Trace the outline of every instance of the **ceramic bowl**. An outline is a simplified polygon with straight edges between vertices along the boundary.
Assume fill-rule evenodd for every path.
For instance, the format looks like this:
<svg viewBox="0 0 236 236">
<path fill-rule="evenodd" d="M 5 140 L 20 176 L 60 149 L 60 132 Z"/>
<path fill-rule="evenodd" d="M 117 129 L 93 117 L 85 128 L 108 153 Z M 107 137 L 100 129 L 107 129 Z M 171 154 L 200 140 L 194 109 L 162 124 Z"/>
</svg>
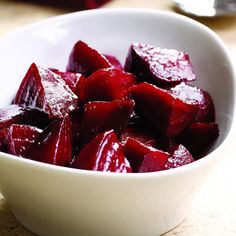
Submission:
<svg viewBox="0 0 236 236">
<path fill-rule="evenodd" d="M 123 62 L 131 42 L 141 42 L 161 47 L 172 48 L 188 52 L 197 77 L 197 85 L 206 90 L 211 94 L 215 103 L 216 113 L 216 118 L 220 128 L 220 136 L 208 155 L 194 163 L 175 169 L 152 173 L 134 174 L 104 173 L 73 169 L 41 163 L 17 157 L 0 152 L 0 191 L 9 204 L 14 215 L 29 230 L 39 235 L 50 236 L 99 236 L 152 236 L 161 234 L 175 227 L 187 217 L 192 207 L 196 195 L 204 184 L 208 176 L 218 163 L 225 158 L 224 152 L 230 144 L 233 123 L 235 94 L 235 75 L 225 46 L 216 34 L 206 27 L 190 19 L 176 14 L 164 12 L 138 9 L 113 9 L 111 10 L 99 10 L 85 11 L 57 17 L 39 22 L 15 31 L 4 37 L 0 40 L 1 90 L 0 97 L 1 107 L 9 104 L 30 64 L 34 62 L 41 66 L 65 69 L 70 51 L 74 43 L 80 39 L 88 43 L 103 53 L 114 55 Z"/>
</svg>

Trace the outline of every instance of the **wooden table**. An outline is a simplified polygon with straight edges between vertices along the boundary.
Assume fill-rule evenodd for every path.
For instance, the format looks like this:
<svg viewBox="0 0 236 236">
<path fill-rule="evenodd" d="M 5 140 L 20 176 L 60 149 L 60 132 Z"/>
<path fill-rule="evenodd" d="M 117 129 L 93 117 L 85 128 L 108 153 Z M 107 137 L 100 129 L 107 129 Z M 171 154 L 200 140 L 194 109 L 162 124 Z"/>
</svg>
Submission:
<svg viewBox="0 0 236 236">
<path fill-rule="evenodd" d="M 213 174 L 211 179 L 207 181 L 205 186 L 200 193 L 197 199 L 196 203 L 192 212 L 186 220 L 180 225 L 165 235 L 168 236 L 176 235 L 181 236 L 206 236 L 210 235 L 215 236 L 225 236 L 236 235 L 236 157 L 234 157 L 234 150 L 233 145 L 225 154 L 225 160 Z M 4 34 L 28 23 L 53 16 L 70 12 L 77 11 L 78 7 L 63 7 L 41 4 L 40 1 L 9 1 L 0 0 L 0 36 Z M 216 32 L 222 39 L 230 51 L 236 65 L 236 17 L 225 17 L 227 18 L 209 19 L 204 19 L 194 18 L 205 24 Z M 15 220 L 5 200 L 0 196 L 0 236 L 29 236 L 33 234 L 28 231 Z M 172 2 L 168 0 L 163 1 L 159 0 L 114 0 L 104 6 L 104 8 L 121 7 L 139 7 L 174 11 Z M 236 134 L 235 139 L 236 142 Z"/>
</svg>

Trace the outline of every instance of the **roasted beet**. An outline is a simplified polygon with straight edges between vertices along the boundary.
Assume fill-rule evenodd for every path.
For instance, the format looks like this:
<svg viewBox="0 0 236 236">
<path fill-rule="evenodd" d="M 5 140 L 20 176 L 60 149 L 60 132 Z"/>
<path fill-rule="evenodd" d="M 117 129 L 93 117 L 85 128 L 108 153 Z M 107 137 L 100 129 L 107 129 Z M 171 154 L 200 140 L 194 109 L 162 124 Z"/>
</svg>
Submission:
<svg viewBox="0 0 236 236">
<path fill-rule="evenodd" d="M 148 146 L 156 147 L 157 145 L 157 141 L 155 136 L 151 131 L 151 130 L 146 127 L 139 125 L 137 125 L 133 124 L 135 125 L 131 125 L 124 130 L 120 138 L 122 144 L 125 144 L 129 138 L 132 138 L 137 140 Z"/>
<path fill-rule="evenodd" d="M 50 118 L 62 117 L 77 108 L 77 104 L 78 100 L 77 96 L 73 93 L 69 87 L 62 78 L 58 75 L 47 69 L 42 68 L 37 66 L 33 63 L 30 67 L 21 84 L 14 100 L 14 103 L 25 107 L 33 109 L 37 109 L 49 115 Z"/>
<path fill-rule="evenodd" d="M 85 107 L 82 124 L 82 142 L 85 143 L 100 133 L 113 129 L 117 134 L 121 134 L 121 132 L 127 125 L 129 119 L 134 107 L 134 101 L 130 100 L 116 100 L 118 101 L 104 102 L 88 102 Z"/>
<path fill-rule="evenodd" d="M 159 150 L 157 150 L 157 151 L 149 153 L 145 155 L 141 164 L 138 171 L 139 173 L 146 172 L 153 172 L 158 171 L 165 170 L 165 165 L 169 157 L 169 154 L 161 151 Z"/>
<path fill-rule="evenodd" d="M 183 145 L 180 144 L 175 146 L 170 150 L 170 156 L 168 159 L 168 160 L 165 165 L 165 169 L 170 169 L 179 167 L 190 163 L 194 162 L 194 159 L 191 154 Z"/>
<path fill-rule="evenodd" d="M 18 156 L 25 157 L 25 153 L 29 150 L 30 147 L 35 141 L 38 137 L 42 130 L 37 128 L 33 126 L 25 125 L 14 124 L 10 126 L 7 137 L 6 138 L 7 149 L 8 153 Z"/>
<path fill-rule="evenodd" d="M 106 69 L 101 69 L 95 72 L 87 78 L 84 82 L 83 88 L 81 92 L 80 99 L 82 102 L 93 101 L 108 101 L 125 99 L 129 98 L 129 88 L 136 83 L 136 79 L 132 74 L 124 72 L 118 69 L 114 68 L 110 68 Z"/>
<path fill-rule="evenodd" d="M 194 157 L 194 159 L 199 159 L 210 147 L 214 142 L 219 135 L 219 128 L 217 124 L 215 123 L 203 123 L 195 122 L 190 125 L 179 137 L 177 137 L 178 142 L 184 145 Z"/>
<path fill-rule="evenodd" d="M 8 132 L 8 128 L 3 128 L 5 129 L 0 130 L 0 151 L 6 152 L 7 150 L 6 140 Z"/>
<path fill-rule="evenodd" d="M 166 162 L 169 157 L 169 154 L 145 144 L 136 139 L 130 138 L 129 137 L 123 148 L 124 149 L 124 153 L 126 157 L 129 161 L 131 165 L 133 172 L 149 172 L 163 170 Z"/>
<path fill-rule="evenodd" d="M 110 1 L 111 0 L 82 0 L 85 1 L 85 7 L 89 9 L 93 9 L 98 7 Z"/>
<path fill-rule="evenodd" d="M 43 128 L 49 123 L 49 119 L 47 115 L 40 111 L 21 107 L 22 106 L 15 105 L 11 105 L 7 107 L 0 109 L 0 129 L 7 128 L 11 126 L 13 124 L 27 124 L 42 128 Z"/>
<path fill-rule="evenodd" d="M 133 43 L 130 48 L 126 61 L 125 66 L 125 71 L 135 74 L 141 81 L 149 81 L 153 83 L 158 85 L 178 83 L 182 81 L 191 81 L 195 80 L 195 76 L 192 69 L 188 54 L 183 52 L 172 49 L 166 49 L 155 47 L 148 45 L 140 43 Z"/>
<path fill-rule="evenodd" d="M 103 54 L 106 58 L 111 64 L 112 66 L 118 69 L 123 70 L 123 68 L 119 60 L 115 57 L 110 55 L 104 54 Z"/>
<path fill-rule="evenodd" d="M 120 146 L 119 141 L 114 131 L 112 130 L 100 134 L 91 140 L 82 150 L 72 162 L 71 166 L 75 168 L 90 170 L 110 172 L 128 173 L 131 172 L 130 164 L 125 158 L 121 147 Z"/>
<path fill-rule="evenodd" d="M 136 104 L 136 109 L 139 115 L 150 125 L 163 133 L 169 137 L 173 137 L 177 135 L 183 131 L 195 118 L 198 111 L 198 106 L 195 104 L 189 104 L 177 98 L 172 95 L 167 91 L 145 82 L 132 87 L 131 92 Z"/>
<path fill-rule="evenodd" d="M 198 114 L 197 115 L 195 121 L 200 122 L 204 122 L 206 123 L 215 121 L 215 110 L 212 98 L 211 97 L 208 92 L 196 87 L 187 85 L 184 83 L 182 83 L 170 89 L 170 93 L 177 97 L 183 101 L 189 104 L 198 104 L 199 108 Z"/>
<path fill-rule="evenodd" d="M 70 72 L 77 72 L 82 74 L 86 76 L 86 77 L 92 73 L 99 69 L 112 67 L 112 64 L 107 60 L 105 56 L 104 56 L 96 50 L 84 42 L 82 41 L 78 41 L 74 46 L 70 54 L 68 64 L 66 70 Z"/>
<path fill-rule="evenodd" d="M 78 73 L 68 72 L 62 72 L 56 69 L 50 68 L 50 70 L 57 74 L 61 76 L 61 77 L 66 83 L 69 86 L 73 93 L 79 97 L 85 78 L 82 74 Z"/>
<path fill-rule="evenodd" d="M 35 142 L 31 145 L 30 149 L 26 152 L 25 156 L 30 159 L 46 163 L 64 166 L 68 165 L 72 158 L 72 137 L 71 122 L 68 116 L 63 117 L 65 118 L 61 118 L 54 121 L 40 134 Z"/>
</svg>

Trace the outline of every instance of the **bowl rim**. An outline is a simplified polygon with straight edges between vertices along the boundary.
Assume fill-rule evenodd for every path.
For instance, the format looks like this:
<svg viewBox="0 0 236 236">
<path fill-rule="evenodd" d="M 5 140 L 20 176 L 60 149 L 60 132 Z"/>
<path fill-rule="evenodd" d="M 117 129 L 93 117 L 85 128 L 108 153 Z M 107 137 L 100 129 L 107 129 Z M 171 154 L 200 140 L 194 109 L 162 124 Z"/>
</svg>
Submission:
<svg viewBox="0 0 236 236">
<path fill-rule="evenodd" d="M 19 157 L 11 154 L 5 153 L 0 151 L 0 159 L 8 159 L 9 161 L 18 162 L 24 165 L 29 165 L 35 168 L 43 168 L 52 171 L 57 172 L 70 173 L 78 175 L 85 175 L 98 177 L 101 176 L 110 176 L 116 178 L 150 178 L 159 176 L 162 177 L 182 174 L 185 172 L 190 172 L 195 169 L 198 169 L 205 165 L 209 164 L 214 158 L 221 158 L 215 154 L 219 152 L 223 154 L 225 149 L 229 146 L 233 139 L 233 130 L 236 130 L 236 124 L 235 111 L 236 105 L 234 101 L 233 107 L 231 124 L 228 133 L 223 141 L 211 152 L 200 159 L 194 162 L 180 167 L 157 172 L 135 173 L 124 173 L 106 172 L 86 170 L 72 168 L 54 165 Z M 236 75 L 236 70 L 233 65 L 229 51 L 224 43 L 216 33 L 208 27 L 197 21 L 186 16 L 181 15 L 177 13 L 163 10 L 157 10 L 138 8 L 108 8 L 106 9 L 97 9 L 80 11 L 56 16 L 34 22 L 18 28 L 0 37 L 0 42 L 19 33 L 30 30 L 35 29 L 35 27 L 43 26 L 46 23 L 51 23 L 59 21 L 68 20 L 72 18 L 86 16 L 86 17 L 103 14 L 122 14 L 126 13 L 138 15 L 137 14 L 155 15 L 172 17 L 173 19 L 180 20 L 199 28 L 212 37 L 222 49 L 222 50 L 232 73 L 233 94 L 232 95 L 235 99 L 236 81 L 235 83 Z"/>
</svg>

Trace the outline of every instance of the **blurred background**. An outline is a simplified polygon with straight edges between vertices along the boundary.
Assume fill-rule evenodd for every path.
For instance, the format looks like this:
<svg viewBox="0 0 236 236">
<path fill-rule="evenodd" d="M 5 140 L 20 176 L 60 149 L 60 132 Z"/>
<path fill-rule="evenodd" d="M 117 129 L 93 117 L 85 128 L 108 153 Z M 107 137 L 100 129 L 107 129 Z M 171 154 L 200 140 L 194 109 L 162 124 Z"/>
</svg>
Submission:
<svg viewBox="0 0 236 236">
<path fill-rule="evenodd" d="M 0 0 L 0 36 L 3 36 L 9 32 L 27 24 L 54 16 L 94 8 L 105 8 L 128 7 L 145 8 L 175 12 L 186 15 L 204 24 L 216 32 L 225 43 L 232 57 L 233 62 L 236 64 L 236 15 L 232 14 L 229 16 L 202 17 L 198 15 L 188 14 L 184 13 L 176 7 L 176 2 L 169 0 L 76 0 L 31 0 Z M 210 235 L 215 236 L 225 236 L 236 235 L 236 190 L 235 183 L 236 175 L 235 168 L 236 160 L 227 158 L 216 171 L 205 187 L 202 193 L 197 200 L 196 207 L 186 221 L 170 232 L 164 235 L 193 236 L 206 236 Z M 0 195 L 0 236 L 32 236 L 33 234 L 24 229 L 13 217 L 6 202 Z M 231 1 L 232 5 L 235 8 L 235 1 Z M 195 3 L 204 1 L 196 0 Z M 202 8 L 206 11 L 206 5 Z"/>
</svg>

